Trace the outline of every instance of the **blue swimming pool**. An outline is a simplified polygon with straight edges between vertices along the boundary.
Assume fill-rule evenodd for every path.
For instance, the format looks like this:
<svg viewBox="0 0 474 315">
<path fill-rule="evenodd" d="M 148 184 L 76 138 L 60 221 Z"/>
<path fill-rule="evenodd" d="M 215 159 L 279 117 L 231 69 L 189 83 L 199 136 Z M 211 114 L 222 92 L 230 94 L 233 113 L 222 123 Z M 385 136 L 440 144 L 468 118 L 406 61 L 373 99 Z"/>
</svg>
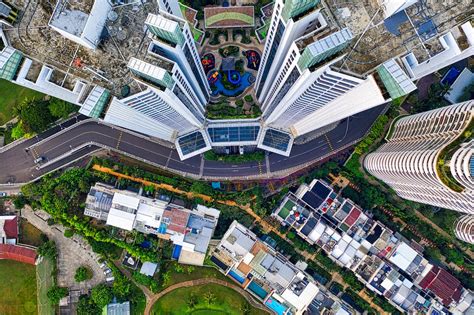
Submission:
<svg viewBox="0 0 474 315">
<path fill-rule="evenodd" d="M 271 297 L 265 303 L 266 306 L 275 312 L 279 315 L 284 315 L 288 308 L 282 304 L 278 302 L 278 301 Z"/>
<path fill-rule="evenodd" d="M 245 88 L 246 89 L 255 82 L 255 79 L 253 75 L 249 72 L 245 72 L 241 77 L 240 81 L 238 85 L 235 89 L 231 90 L 228 89 L 224 87 L 223 83 L 221 81 L 222 76 L 220 74 L 218 78 L 218 79 L 215 83 L 211 83 L 210 82 L 211 86 L 215 86 L 216 90 L 213 90 L 212 95 L 217 96 L 215 95 L 221 94 L 229 97 L 233 97 L 239 95 L 244 92 Z"/>
<path fill-rule="evenodd" d="M 177 245 L 175 245 L 173 249 L 172 255 L 172 259 L 176 259 L 177 260 L 179 259 L 182 247 L 183 246 Z"/>
<path fill-rule="evenodd" d="M 238 282 L 242 284 L 243 282 L 244 284 L 245 278 L 239 275 L 236 271 L 232 270 L 230 270 L 228 274 L 230 276 L 236 280 Z"/>
<path fill-rule="evenodd" d="M 254 293 L 263 300 L 264 300 L 268 293 L 259 285 L 253 281 L 248 285 L 247 289 L 253 292 Z"/>
</svg>

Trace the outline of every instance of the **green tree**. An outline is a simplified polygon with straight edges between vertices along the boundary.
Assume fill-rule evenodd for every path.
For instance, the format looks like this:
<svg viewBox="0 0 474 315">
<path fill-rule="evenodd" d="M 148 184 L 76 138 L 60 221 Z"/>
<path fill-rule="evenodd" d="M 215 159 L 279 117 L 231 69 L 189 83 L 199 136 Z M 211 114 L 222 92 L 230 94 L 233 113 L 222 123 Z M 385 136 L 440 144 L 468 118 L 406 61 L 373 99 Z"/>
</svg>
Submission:
<svg viewBox="0 0 474 315">
<path fill-rule="evenodd" d="M 90 296 L 86 295 L 82 295 L 81 297 L 80 295 L 79 301 L 77 305 L 77 314 L 80 315 L 98 315 L 102 314 L 102 312 L 100 308 L 96 305 Z"/>
<path fill-rule="evenodd" d="M 74 231 L 71 229 L 66 229 L 64 232 L 64 236 L 68 238 L 70 238 L 74 235 Z"/>
<path fill-rule="evenodd" d="M 54 305 L 58 305 L 60 300 L 68 294 L 68 289 L 66 288 L 55 286 L 51 288 L 50 288 L 47 293 L 47 297 L 51 304 Z"/>
<path fill-rule="evenodd" d="M 28 202 L 28 201 L 26 197 L 22 195 L 18 195 L 14 197 L 13 203 L 16 209 L 22 209 Z"/>
<path fill-rule="evenodd" d="M 54 117 L 61 118 L 67 118 L 71 113 L 75 111 L 77 107 L 74 105 L 65 101 L 54 98 L 50 102 L 48 107 L 50 112 Z"/>
<path fill-rule="evenodd" d="M 197 297 L 193 294 L 191 294 L 188 298 L 186 302 L 187 305 L 190 310 L 194 309 L 198 303 L 198 301 Z"/>
<path fill-rule="evenodd" d="M 248 303 L 243 303 L 240 307 L 240 311 L 245 315 L 250 314 L 250 307 Z"/>
<path fill-rule="evenodd" d="M 105 306 L 111 302 L 113 298 L 113 294 L 111 288 L 107 286 L 104 284 L 99 284 L 99 285 L 93 288 L 92 291 L 91 295 L 92 299 L 97 306 L 102 309 Z"/>
<path fill-rule="evenodd" d="M 54 241 L 51 240 L 44 243 L 40 246 L 38 248 L 38 254 L 41 256 L 52 259 L 56 259 L 57 255 L 57 250 L 56 245 Z"/>
<path fill-rule="evenodd" d="M 77 268 L 74 278 L 76 282 L 81 282 L 92 279 L 93 275 L 93 273 L 91 269 L 89 267 L 85 266 L 80 266 L 82 267 Z"/>
<path fill-rule="evenodd" d="M 48 107 L 48 102 L 43 100 L 27 99 L 22 102 L 18 104 L 14 107 L 14 114 L 17 115 L 22 123 L 23 129 L 25 132 L 29 133 L 33 132 L 38 133 L 43 131 L 47 129 L 50 124 L 54 121 L 54 117 L 51 114 Z"/>
<path fill-rule="evenodd" d="M 162 274 L 162 286 L 164 287 L 168 285 L 171 279 L 170 271 L 167 271 Z"/>
<path fill-rule="evenodd" d="M 24 132 L 21 120 L 16 126 L 12 128 L 11 133 L 11 137 L 13 140 L 17 140 L 21 138 L 25 135 L 25 130 Z"/>
<path fill-rule="evenodd" d="M 209 306 L 215 303 L 216 301 L 216 296 L 210 291 L 209 291 L 204 294 L 203 298 L 206 304 Z"/>
</svg>

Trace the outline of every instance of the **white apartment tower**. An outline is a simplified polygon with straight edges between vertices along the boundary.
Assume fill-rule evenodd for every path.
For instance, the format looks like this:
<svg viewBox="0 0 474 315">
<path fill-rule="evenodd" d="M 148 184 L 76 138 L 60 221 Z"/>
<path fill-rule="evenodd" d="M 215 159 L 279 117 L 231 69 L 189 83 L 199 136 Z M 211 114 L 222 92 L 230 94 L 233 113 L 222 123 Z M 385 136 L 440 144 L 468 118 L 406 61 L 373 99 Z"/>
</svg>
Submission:
<svg viewBox="0 0 474 315">
<path fill-rule="evenodd" d="M 465 215 L 461 217 L 456 221 L 454 231 L 457 238 L 468 243 L 473 244 L 474 244 L 474 215 Z"/>
<path fill-rule="evenodd" d="M 255 88 L 257 98 L 262 104 L 268 92 L 269 86 L 276 74 L 275 72 L 279 69 L 283 63 L 286 54 L 290 46 L 297 38 L 301 36 L 315 25 L 319 14 L 319 10 L 315 9 L 320 0 L 277 0 L 274 5 L 274 9 L 263 52 L 259 72 L 256 79 Z"/>
<path fill-rule="evenodd" d="M 294 138 L 339 121 L 349 116 L 382 104 L 386 101 L 378 84 L 371 75 L 363 77 L 343 72 L 334 65 L 344 57 L 341 53 L 352 41 L 354 37 L 349 27 L 337 30 L 329 26 L 321 12 L 317 7 L 318 1 L 292 1 L 276 1 L 268 36 L 262 59 L 262 63 L 256 82 L 256 93 L 262 107 L 264 122 L 267 126 L 289 132 Z"/>
<path fill-rule="evenodd" d="M 201 63 L 197 48 L 190 29 L 188 23 L 178 17 L 168 14 L 164 11 L 160 11 L 160 15 L 149 14 L 145 23 L 155 44 L 153 51 L 157 54 L 176 63 L 192 86 L 199 98 L 201 103 L 206 104 L 210 96 L 210 87 L 208 83 L 207 78 Z"/>
<path fill-rule="evenodd" d="M 393 127 L 393 134 L 386 144 L 382 145 L 377 151 L 368 155 L 364 162 L 365 168 L 373 175 L 386 183 L 394 189 L 400 197 L 418 202 L 432 205 L 474 215 L 474 190 L 472 170 L 472 157 L 473 153 L 472 140 L 466 140 L 460 137 L 472 136 L 472 126 L 474 114 L 474 100 L 461 103 L 402 118 Z M 465 143 L 457 143 L 461 140 Z"/>
</svg>

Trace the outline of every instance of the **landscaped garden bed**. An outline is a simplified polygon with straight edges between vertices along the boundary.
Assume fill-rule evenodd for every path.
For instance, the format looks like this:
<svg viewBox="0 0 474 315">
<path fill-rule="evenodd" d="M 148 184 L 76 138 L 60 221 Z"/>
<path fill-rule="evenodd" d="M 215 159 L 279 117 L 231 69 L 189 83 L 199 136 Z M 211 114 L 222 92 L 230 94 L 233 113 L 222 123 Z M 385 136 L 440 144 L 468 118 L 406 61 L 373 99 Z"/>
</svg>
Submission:
<svg viewBox="0 0 474 315">
<path fill-rule="evenodd" d="M 254 20 L 254 6 L 234 6 L 232 7 L 209 7 L 204 9 L 205 19 L 205 28 L 218 28 L 241 27 L 252 27 L 255 25 Z"/>
<path fill-rule="evenodd" d="M 222 57 L 226 58 L 232 56 L 237 57 L 239 56 L 240 48 L 236 46 L 231 45 L 219 49 L 219 53 Z"/>
<path fill-rule="evenodd" d="M 211 119 L 237 119 L 256 118 L 260 116 L 261 114 L 260 108 L 255 104 L 246 104 L 241 100 L 236 100 L 235 106 L 231 106 L 228 102 L 224 101 L 216 104 L 210 104 L 206 107 L 207 113 L 207 117 Z"/>
</svg>

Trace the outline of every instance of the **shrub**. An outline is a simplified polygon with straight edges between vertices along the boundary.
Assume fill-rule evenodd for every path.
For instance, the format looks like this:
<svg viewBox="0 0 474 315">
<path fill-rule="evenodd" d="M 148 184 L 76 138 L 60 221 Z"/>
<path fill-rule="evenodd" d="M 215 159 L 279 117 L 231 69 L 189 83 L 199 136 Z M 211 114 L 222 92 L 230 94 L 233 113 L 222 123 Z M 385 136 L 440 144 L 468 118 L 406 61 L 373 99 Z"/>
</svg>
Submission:
<svg viewBox="0 0 474 315">
<path fill-rule="evenodd" d="M 47 293 L 47 297 L 51 304 L 54 305 L 58 305 L 60 300 L 68 294 L 68 289 L 66 288 L 55 286 L 51 288 L 50 288 Z"/>
<path fill-rule="evenodd" d="M 239 99 L 235 101 L 235 104 L 240 107 L 243 106 L 244 103 L 242 99 Z"/>
<path fill-rule="evenodd" d="M 93 300 L 98 307 L 102 309 L 105 306 L 111 302 L 113 298 L 113 294 L 111 288 L 107 286 L 104 284 L 99 284 L 99 285 L 95 287 L 92 289 L 92 293 L 91 295 Z"/>
<path fill-rule="evenodd" d="M 89 267 L 85 266 L 80 266 L 76 271 L 74 278 L 76 282 L 81 282 L 92 279 L 93 275 L 93 273 L 91 269 Z"/>
<path fill-rule="evenodd" d="M 64 236 L 68 238 L 70 238 L 74 235 L 74 231 L 71 229 L 66 229 L 64 232 Z"/>
<path fill-rule="evenodd" d="M 251 95 L 247 95 L 244 97 L 245 101 L 250 103 L 253 102 L 253 97 Z"/>
</svg>

